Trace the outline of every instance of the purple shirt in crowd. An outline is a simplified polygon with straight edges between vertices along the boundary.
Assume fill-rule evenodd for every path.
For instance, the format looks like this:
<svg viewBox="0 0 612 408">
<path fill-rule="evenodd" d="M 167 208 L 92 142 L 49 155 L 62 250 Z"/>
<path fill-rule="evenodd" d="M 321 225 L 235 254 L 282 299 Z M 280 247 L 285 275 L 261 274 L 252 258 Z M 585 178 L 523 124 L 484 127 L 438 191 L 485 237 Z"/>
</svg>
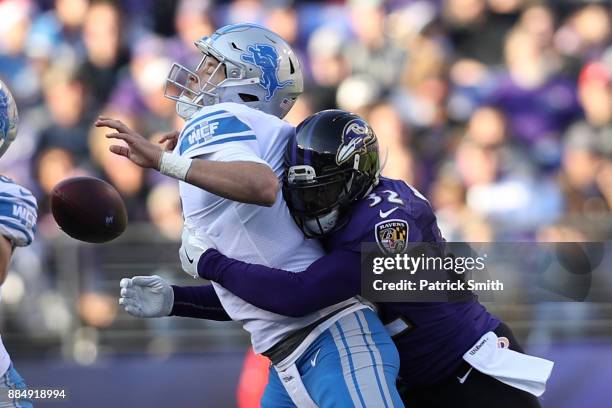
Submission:
<svg viewBox="0 0 612 408">
<path fill-rule="evenodd" d="M 488 100 L 488 104 L 495 106 L 502 110 L 507 117 L 513 134 L 519 139 L 531 145 L 540 138 L 553 135 L 558 137 L 568 125 L 581 115 L 581 109 L 577 97 L 575 84 L 568 79 L 559 76 L 553 77 L 541 85 L 532 89 L 524 88 L 514 82 L 510 75 L 506 74 L 498 78 L 498 85 Z"/>
</svg>

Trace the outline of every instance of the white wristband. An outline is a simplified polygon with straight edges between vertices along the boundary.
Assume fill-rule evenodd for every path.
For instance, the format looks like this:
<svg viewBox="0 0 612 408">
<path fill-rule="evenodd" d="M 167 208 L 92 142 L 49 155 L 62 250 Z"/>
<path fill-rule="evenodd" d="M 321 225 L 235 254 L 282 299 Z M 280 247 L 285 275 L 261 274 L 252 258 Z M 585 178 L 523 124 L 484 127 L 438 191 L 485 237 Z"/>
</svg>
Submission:
<svg viewBox="0 0 612 408">
<path fill-rule="evenodd" d="M 191 166 L 193 159 L 186 158 L 166 152 L 162 152 L 162 155 L 160 161 L 160 173 L 180 180 L 184 181 Z"/>
</svg>

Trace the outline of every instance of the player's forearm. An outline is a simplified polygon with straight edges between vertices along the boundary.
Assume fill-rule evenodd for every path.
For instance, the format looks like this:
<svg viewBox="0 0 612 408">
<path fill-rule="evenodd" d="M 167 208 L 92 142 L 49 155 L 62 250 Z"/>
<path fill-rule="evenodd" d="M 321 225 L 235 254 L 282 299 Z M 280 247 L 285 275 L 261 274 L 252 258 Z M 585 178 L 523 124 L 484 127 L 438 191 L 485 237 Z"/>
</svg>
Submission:
<svg viewBox="0 0 612 408">
<path fill-rule="evenodd" d="M 222 321 L 229 321 L 231 319 L 224 309 L 212 285 L 207 285 L 192 287 L 184 287 L 172 285 L 174 296 L 174 304 L 170 316 L 177 316 L 186 317 Z"/>
<path fill-rule="evenodd" d="M 209 249 L 199 258 L 198 271 L 201 277 L 215 281 L 231 292 L 248 302 L 262 309 L 279 314 L 294 317 L 300 317 L 340 302 L 358 294 L 360 289 L 360 254 L 351 252 L 335 252 L 318 259 L 304 271 L 299 273 L 239 261 L 225 256 L 213 249 Z"/>
<path fill-rule="evenodd" d="M 272 206 L 276 200 L 277 193 L 279 188 L 279 182 L 274 172 L 264 164 L 244 161 L 224 162 L 201 159 L 194 159 L 187 174 L 186 182 L 201 188 L 216 195 L 235 201 L 266 206 Z"/>
<path fill-rule="evenodd" d="M 8 267 L 10 263 L 13 248 L 11 242 L 6 238 L 0 235 L 0 285 L 3 284 L 8 272 Z"/>
</svg>

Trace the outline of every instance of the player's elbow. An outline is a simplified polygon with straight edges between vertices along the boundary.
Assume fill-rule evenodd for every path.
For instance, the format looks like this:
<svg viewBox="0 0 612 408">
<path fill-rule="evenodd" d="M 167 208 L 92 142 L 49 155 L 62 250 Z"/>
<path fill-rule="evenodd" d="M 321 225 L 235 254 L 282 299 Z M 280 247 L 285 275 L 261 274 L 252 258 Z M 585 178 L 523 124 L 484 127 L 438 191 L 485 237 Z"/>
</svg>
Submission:
<svg viewBox="0 0 612 408">
<path fill-rule="evenodd" d="M 268 207 L 272 207 L 276 201 L 278 192 L 280 186 L 279 181 L 275 174 L 271 171 L 258 183 L 253 184 L 253 193 L 256 198 L 257 204 Z"/>
<path fill-rule="evenodd" d="M 274 179 L 270 181 L 266 187 L 266 190 L 263 195 L 264 205 L 268 207 L 272 207 L 276 202 L 277 196 L 279 189 L 279 181 L 275 176 Z"/>
</svg>

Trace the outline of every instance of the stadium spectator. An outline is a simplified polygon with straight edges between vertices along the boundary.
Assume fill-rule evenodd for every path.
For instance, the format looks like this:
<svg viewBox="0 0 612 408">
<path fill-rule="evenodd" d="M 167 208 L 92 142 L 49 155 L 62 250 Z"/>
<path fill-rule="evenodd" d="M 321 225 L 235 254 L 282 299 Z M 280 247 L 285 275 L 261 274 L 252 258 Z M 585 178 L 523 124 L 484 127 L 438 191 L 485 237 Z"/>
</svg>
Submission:
<svg viewBox="0 0 612 408">
<path fill-rule="evenodd" d="M 87 141 L 87 134 L 92 118 L 87 115 L 85 83 L 76 73 L 74 67 L 57 64 L 46 71 L 43 81 L 43 89 L 45 105 L 48 109 L 49 118 L 45 121 L 46 126 L 41 129 L 38 150 L 42 150 L 53 147 L 58 147 L 67 150 L 77 162 L 90 160 Z"/>
<path fill-rule="evenodd" d="M 356 38 L 348 43 L 344 49 L 345 57 L 349 63 L 352 74 L 366 77 L 375 82 L 385 91 L 391 90 L 398 83 L 406 57 L 404 52 L 389 38 L 385 29 L 385 22 L 386 16 L 382 0 L 350 0 L 348 4 L 352 25 Z"/>
<path fill-rule="evenodd" d="M 81 36 L 81 31 L 89 5 L 89 0 L 55 0 L 53 8 L 37 16 L 33 21 L 28 42 L 28 55 L 32 58 L 50 62 L 70 60 L 72 62 L 79 60 L 85 54 Z"/>
<path fill-rule="evenodd" d="M 365 116 L 369 109 L 377 103 L 384 96 L 384 91 L 377 82 L 371 81 L 367 76 L 361 75 L 354 75 L 347 78 L 341 82 L 337 89 L 336 100 L 336 104 L 339 108 L 356 113 L 360 115 Z"/>
<path fill-rule="evenodd" d="M 11 84 L 11 88 L 15 98 L 19 101 L 20 106 L 28 106 L 36 102 L 39 95 L 39 84 L 37 80 L 37 75 L 31 62 L 26 54 L 26 46 L 31 27 L 31 17 L 34 7 L 30 1 L 22 0 L 8 0 L 0 3 L 0 13 L 3 17 L 3 22 L 0 26 L 0 78 Z"/>
<path fill-rule="evenodd" d="M 147 208 L 149 216 L 151 220 L 159 230 L 163 236 L 170 240 L 179 240 L 182 232 L 183 224 L 180 199 L 178 193 L 178 186 L 174 183 L 167 182 L 165 183 L 159 183 L 151 189 L 151 191 L 147 197 Z"/>
<path fill-rule="evenodd" d="M 557 165 L 559 158 L 559 138 L 565 127 L 581 114 L 577 99 L 575 84 L 568 78 L 558 74 L 558 67 L 554 66 L 538 45 L 534 36 L 523 29 L 518 28 L 509 33 L 505 46 L 507 69 L 497 80 L 497 85 L 490 96 L 489 103 L 501 109 L 507 117 L 515 137 L 533 150 L 533 159 L 544 167 Z"/>
<path fill-rule="evenodd" d="M 499 12 L 492 8 L 486 8 L 486 0 L 450 0 L 445 2 L 444 15 L 449 37 L 454 46 L 454 50 L 459 58 L 471 59 L 483 64 L 493 66 L 503 63 L 502 45 L 507 32 L 511 29 L 517 18 L 514 12 L 517 5 L 521 1 L 507 1 L 505 5 L 499 2 L 491 2 L 498 8 Z M 484 31 L 487 35 L 481 35 Z M 501 4 L 502 8 L 499 10 Z"/>
<path fill-rule="evenodd" d="M 129 62 L 129 55 L 122 41 L 122 29 L 121 12 L 116 4 L 109 2 L 94 2 L 87 11 L 83 28 L 83 40 L 86 51 L 86 57 L 80 69 L 82 78 L 90 89 L 90 102 L 94 110 L 98 110 L 104 106 L 118 79 L 119 71 Z"/>
<path fill-rule="evenodd" d="M 391 104 L 383 102 L 374 106 L 369 112 L 367 119 L 368 122 L 375 132 L 377 136 L 380 151 L 384 161 L 385 166 L 382 170 L 382 175 L 389 178 L 405 180 L 409 183 L 417 186 L 419 185 L 417 160 L 414 154 L 410 148 L 410 137 L 398 113 Z"/>
<path fill-rule="evenodd" d="M 199 57 L 193 45 L 194 41 L 205 35 L 211 34 L 215 29 L 211 16 L 211 5 L 209 1 L 193 0 L 181 0 L 178 5 L 174 19 L 174 26 L 176 30 L 176 36 L 168 39 L 168 43 L 164 51 L 166 57 L 170 60 L 179 62 L 188 67 L 195 67 L 199 61 Z"/>
<path fill-rule="evenodd" d="M 343 80 L 349 76 L 350 70 L 348 63 L 342 51 L 345 41 L 344 36 L 333 27 L 324 26 L 317 29 L 310 37 L 308 44 L 308 57 L 309 69 L 311 76 L 312 83 L 310 87 L 314 98 L 315 110 L 319 110 L 328 109 L 336 105 L 336 90 Z"/>
<path fill-rule="evenodd" d="M 569 127 L 565 134 L 563 159 L 558 181 L 563 192 L 565 220 L 582 216 L 585 224 L 590 225 L 591 229 L 598 232 L 598 236 L 607 236 L 601 231 L 601 220 L 607 216 L 612 208 L 610 180 L 612 133 L 612 94 L 611 83 L 612 77 L 608 61 L 592 61 L 585 65 L 578 78 L 578 96 L 585 113 L 585 119 L 577 121 Z"/>
<path fill-rule="evenodd" d="M 585 114 L 585 122 L 594 128 L 601 129 L 612 126 L 612 73 L 610 64 L 603 61 L 594 61 L 585 65 L 578 79 L 578 92 L 579 100 Z"/>
<path fill-rule="evenodd" d="M 607 200 L 598 183 L 598 175 L 602 168 L 605 159 L 601 154 L 598 144 L 600 136 L 596 130 L 584 123 L 578 123 L 570 128 L 567 133 L 564 145 L 563 164 L 560 174 L 560 185 L 564 194 L 565 214 L 608 215 L 610 210 Z"/>
<path fill-rule="evenodd" d="M 467 188 L 466 195 L 467 205 L 476 212 L 482 215 L 498 229 L 512 234 L 528 232 L 539 225 L 554 221 L 559 213 L 559 194 L 554 184 L 545 178 L 537 179 L 534 175 L 534 170 L 521 151 L 508 144 L 505 118 L 500 112 L 485 106 L 474 113 L 467 127 L 466 134 L 457 149 L 455 163 L 458 171 Z"/>
<path fill-rule="evenodd" d="M 603 4 L 586 4 L 581 6 L 567 18 L 563 25 L 560 27 L 555 36 L 555 44 L 558 50 L 565 56 L 572 61 L 574 66 L 579 66 L 581 62 L 600 57 L 610 43 L 611 27 L 609 11 Z"/>
</svg>

